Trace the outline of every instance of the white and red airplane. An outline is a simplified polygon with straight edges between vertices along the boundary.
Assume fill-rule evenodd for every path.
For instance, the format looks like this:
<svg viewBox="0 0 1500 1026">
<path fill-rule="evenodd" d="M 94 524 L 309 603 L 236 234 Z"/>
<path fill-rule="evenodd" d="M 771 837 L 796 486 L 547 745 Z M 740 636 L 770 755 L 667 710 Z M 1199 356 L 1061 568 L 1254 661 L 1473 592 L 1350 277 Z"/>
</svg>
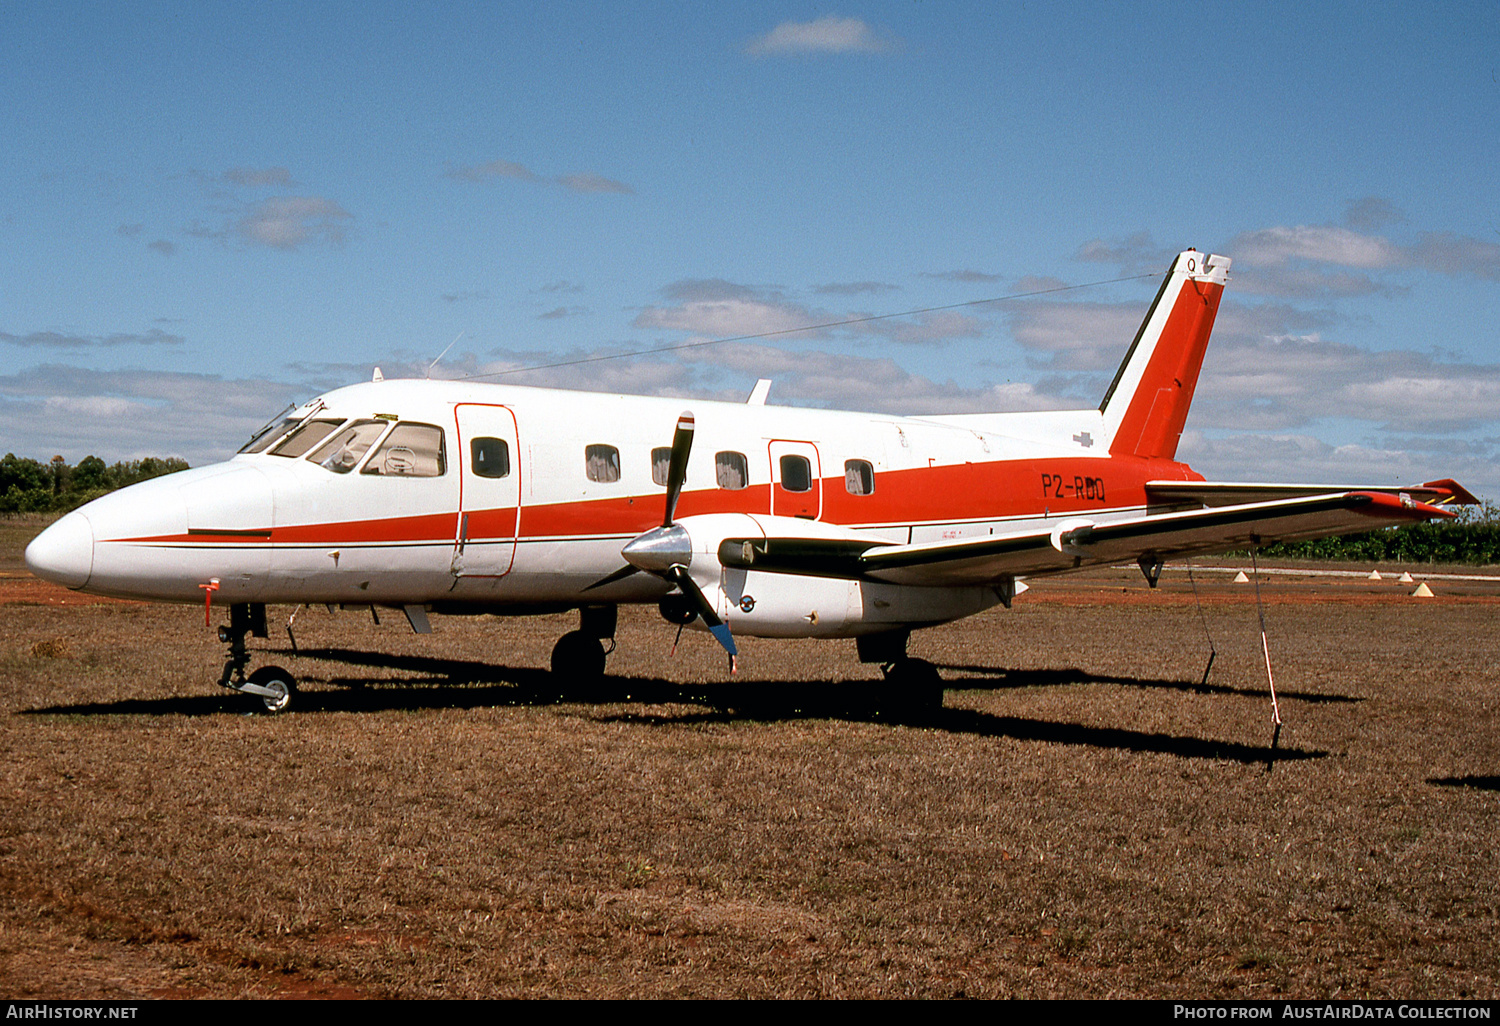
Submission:
<svg viewBox="0 0 1500 1026">
<path fill-rule="evenodd" d="M 427 613 L 505 615 L 578 609 L 581 626 L 556 642 L 551 668 L 569 681 L 599 678 L 622 603 L 658 603 L 666 620 L 710 630 L 735 661 L 735 636 L 856 639 L 861 660 L 881 664 L 890 689 L 917 705 L 942 703 L 942 683 L 932 664 L 906 656 L 909 632 L 1012 602 L 1023 578 L 1133 559 L 1154 587 L 1164 559 L 1453 516 L 1440 505 L 1475 501 L 1453 480 L 1394 488 L 1212 483 L 1174 459 L 1231 261 L 1190 250 L 1177 256 L 1098 409 L 913 417 L 766 406 L 763 385 L 744 403 L 698 402 L 682 413 L 680 400 L 436 380 L 380 380 L 331 391 L 268 425 L 228 461 L 133 485 L 64 516 L 30 543 L 25 558 L 32 573 L 76 590 L 135 599 L 229 603 L 231 623 L 218 633 L 231 647 L 220 684 L 256 696 L 272 713 L 288 706 L 296 684 L 279 666 L 247 674 L 246 634 L 265 637 L 265 604 L 351 604 L 402 608 L 416 631 L 428 630 Z"/>
</svg>

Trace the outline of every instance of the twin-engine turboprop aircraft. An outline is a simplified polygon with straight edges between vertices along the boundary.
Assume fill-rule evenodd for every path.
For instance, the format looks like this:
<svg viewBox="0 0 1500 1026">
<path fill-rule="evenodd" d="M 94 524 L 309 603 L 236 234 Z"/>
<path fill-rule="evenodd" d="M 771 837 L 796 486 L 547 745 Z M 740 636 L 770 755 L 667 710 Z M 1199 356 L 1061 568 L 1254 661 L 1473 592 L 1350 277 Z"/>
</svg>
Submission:
<svg viewBox="0 0 1500 1026">
<path fill-rule="evenodd" d="M 710 630 L 735 662 L 735 636 L 855 638 L 862 661 L 881 664 L 888 684 L 915 705 L 941 704 L 943 684 L 931 664 L 906 656 L 909 632 L 1012 602 L 1022 578 L 1135 560 L 1152 585 L 1167 557 L 1224 551 L 1453 515 L 1438 506 L 1475 500 L 1452 480 L 1402 488 L 1210 483 L 1174 458 L 1231 261 L 1189 250 L 1177 257 L 1099 408 L 1079 411 L 907 417 L 766 406 L 759 385 L 748 403 L 696 402 L 684 413 L 678 400 L 432 380 L 379 380 L 329 392 L 267 426 L 229 461 L 144 482 L 93 501 L 47 528 L 26 550 L 27 566 L 37 575 L 81 591 L 137 599 L 230 604 L 230 624 L 219 632 L 231 648 L 220 684 L 255 696 L 273 713 L 289 706 L 295 680 L 278 666 L 247 674 L 246 634 L 264 637 L 266 603 L 399 606 L 419 633 L 428 630 L 427 614 L 521 614 L 578 609 L 581 626 L 556 642 L 551 668 L 569 681 L 602 675 L 619 604 L 656 602 L 668 622 Z"/>
</svg>

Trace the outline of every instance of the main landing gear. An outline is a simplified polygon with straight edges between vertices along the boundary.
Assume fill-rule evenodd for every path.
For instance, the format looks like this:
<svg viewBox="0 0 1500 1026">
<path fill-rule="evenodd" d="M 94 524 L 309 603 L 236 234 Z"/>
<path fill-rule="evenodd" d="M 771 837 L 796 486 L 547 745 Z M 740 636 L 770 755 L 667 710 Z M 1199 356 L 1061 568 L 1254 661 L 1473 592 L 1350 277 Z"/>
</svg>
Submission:
<svg viewBox="0 0 1500 1026">
<path fill-rule="evenodd" d="M 296 695 L 296 679 L 282 668 L 274 666 L 262 667 L 246 677 L 244 670 L 250 661 L 245 642 L 246 636 L 267 637 L 265 606 L 259 603 L 237 603 L 230 606 L 230 625 L 218 628 L 219 641 L 229 644 L 229 654 L 219 683 L 221 687 L 241 692 L 259 700 L 266 714 L 277 714 L 287 710 Z"/>
<path fill-rule="evenodd" d="M 908 656 L 906 652 L 910 631 L 901 630 L 857 637 L 856 644 L 861 663 L 879 663 L 884 680 L 874 689 L 878 711 L 893 715 L 926 715 L 934 713 L 943 707 L 944 685 L 936 667 L 928 661 Z"/>
<path fill-rule="evenodd" d="M 551 670 L 561 683 L 573 689 L 589 690 L 597 686 L 604 676 L 606 658 L 615 648 L 614 636 L 617 628 L 618 607 L 613 605 L 580 607 L 580 628 L 562 636 L 555 645 L 551 655 Z"/>
</svg>

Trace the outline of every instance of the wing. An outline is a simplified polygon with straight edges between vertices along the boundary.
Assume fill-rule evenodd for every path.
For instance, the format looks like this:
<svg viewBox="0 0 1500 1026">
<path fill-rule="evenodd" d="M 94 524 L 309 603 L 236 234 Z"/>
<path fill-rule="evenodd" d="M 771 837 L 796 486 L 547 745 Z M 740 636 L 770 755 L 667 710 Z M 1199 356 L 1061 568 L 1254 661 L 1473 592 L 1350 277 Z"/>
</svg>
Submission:
<svg viewBox="0 0 1500 1026">
<path fill-rule="evenodd" d="M 864 540 L 799 538 L 726 539 L 718 551 L 722 565 L 774 572 L 876 580 L 909 585 L 952 586 L 998 584 L 1003 578 L 1061 573 L 1101 564 L 1228 551 L 1279 541 L 1315 538 L 1455 515 L 1436 506 L 1386 491 L 1359 490 L 1218 506 L 1096 522 L 1083 518 L 1066 520 L 1049 531 L 1034 531 L 924 544 L 872 544 Z"/>
</svg>

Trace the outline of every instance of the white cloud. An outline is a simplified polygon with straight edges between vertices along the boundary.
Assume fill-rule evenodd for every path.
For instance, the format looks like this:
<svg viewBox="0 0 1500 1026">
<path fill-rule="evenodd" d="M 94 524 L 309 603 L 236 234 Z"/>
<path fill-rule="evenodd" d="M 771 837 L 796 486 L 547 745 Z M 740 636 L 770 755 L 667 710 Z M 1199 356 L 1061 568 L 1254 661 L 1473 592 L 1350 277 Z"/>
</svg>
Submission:
<svg viewBox="0 0 1500 1026">
<path fill-rule="evenodd" d="M 527 167 L 518 163 L 498 159 L 476 165 L 451 169 L 446 173 L 448 177 L 463 181 L 481 182 L 499 178 L 508 178 L 526 181 L 536 181 L 540 178 Z"/>
<path fill-rule="evenodd" d="M 289 188 L 295 185 L 287 168 L 278 166 L 260 169 L 246 168 L 232 168 L 224 173 L 224 180 L 234 185 L 246 187 L 270 187 Z"/>
<path fill-rule="evenodd" d="M 1025 348 L 1046 357 L 1045 366 L 1056 370 L 1074 372 L 1111 372 L 1119 365 L 1145 313 L 1145 307 L 1138 303 L 1055 302 L 1035 301 L 1009 305 L 1005 308 L 1014 339 Z"/>
<path fill-rule="evenodd" d="M 1422 232 L 1417 241 L 1405 251 L 1409 262 L 1425 269 L 1453 276 L 1468 275 L 1491 281 L 1500 281 L 1500 245 L 1448 232 Z"/>
<path fill-rule="evenodd" d="M 26 348 L 75 349 L 128 346 L 179 345 L 185 341 L 183 337 L 156 329 L 151 329 L 142 333 L 114 333 L 104 336 L 89 336 L 50 331 L 33 332 L 23 336 L 0 332 L 0 343 L 8 344 Z"/>
<path fill-rule="evenodd" d="M 899 285 L 872 281 L 859 281 L 857 282 L 835 282 L 817 286 L 811 290 L 816 294 L 825 295 L 841 295 L 882 294 L 901 290 Z"/>
<path fill-rule="evenodd" d="M 964 269 L 944 272 L 924 272 L 920 276 L 966 284 L 993 284 L 1004 280 L 1001 275 L 991 274 L 970 269 Z"/>
<path fill-rule="evenodd" d="M 1384 238 L 1364 234 L 1336 226 L 1296 226 L 1292 227 L 1275 227 L 1242 233 L 1229 243 L 1227 255 L 1242 265 L 1259 266 L 1279 266 L 1291 260 L 1307 260 L 1366 269 L 1386 268 L 1400 263 L 1400 250 Z"/>
<path fill-rule="evenodd" d="M 282 250 L 293 250 L 309 242 L 323 242 L 338 245 L 345 241 L 352 216 L 334 201 L 318 197 L 272 197 L 257 203 L 235 226 L 235 233 L 244 240 Z"/>
<path fill-rule="evenodd" d="M 841 319 L 838 315 L 813 310 L 790 301 L 775 291 L 761 291 L 719 279 L 685 279 L 668 285 L 662 292 L 670 299 L 679 301 L 673 305 L 646 307 L 632 322 L 636 328 L 682 331 L 713 338 L 732 338 L 793 331 L 821 323 Z"/>
<path fill-rule="evenodd" d="M 895 42 L 883 38 L 866 23 L 858 18 L 844 18 L 828 15 L 809 22 L 783 22 L 767 33 L 753 40 L 746 48 L 746 52 L 754 56 L 795 55 L 826 53 L 876 53 L 891 50 Z"/>
<path fill-rule="evenodd" d="M 903 318 L 884 318 L 850 326 L 851 330 L 893 342 L 910 345 L 922 345 L 942 343 L 955 339 L 983 337 L 990 328 L 990 323 L 975 317 L 950 311 L 936 311 Z"/>
<path fill-rule="evenodd" d="M 502 178 L 556 185 L 579 193 L 608 193 L 633 195 L 636 190 L 623 182 L 590 172 L 570 173 L 549 178 L 539 175 L 523 164 L 498 159 L 479 164 L 448 169 L 446 176 L 456 180 L 480 183 Z"/>
<path fill-rule="evenodd" d="M 1237 429 L 1288 430 L 1330 417 L 1368 422 L 1387 431 L 1473 432 L 1500 419 L 1500 366 L 1444 362 L 1429 354 L 1401 350 L 1372 352 L 1324 339 L 1319 334 L 1248 337 L 1232 333 L 1210 346 L 1190 423 Z"/>
<path fill-rule="evenodd" d="M 821 320 L 805 308 L 793 304 L 741 299 L 693 301 L 670 307 L 647 307 L 632 322 L 636 328 L 683 331 L 714 338 L 729 338 L 792 332 L 817 324 Z"/>
<path fill-rule="evenodd" d="M 633 322 L 637 328 L 684 331 L 714 339 L 744 338 L 771 335 L 795 335 L 802 338 L 827 337 L 834 329 L 848 335 L 910 345 L 936 344 L 956 339 L 982 337 L 990 328 L 989 322 L 967 314 L 942 310 L 905 315 L 890 315 L 853 311 L 839 312 L 810 308 L 790 300 L 776 289 L 758 289 L 718 279 L 686 279 L 667 286 L 662 292 L 670 299 L 680 300 L 674 305 L 645 308 Z"/>
<path fill-rule="evenodd" d="M 634 189 L 624 183 L 591 173 L 561 175 L 556 179 L 557 183 L 573 191 L 588 193 L 607 193 L 634 194 Z"/>
<path fill-rule="evenodd" d="M 1278 481 L 1325 484 L 1367 485 L 1414 484 L 1451 477 L 1481 496 L 1500 496 L 1500 474 L 1492 457 L 1493 445 L 1484 453 L 1463 452 L 1457 449 L 1445 452 L 1353 444 L 1336 446 L 1304 434 L 1239 434 L 1221 438 L 1207 438 L 1189 422 L 1177 455 L 1211 480 L 1232 481 Z"/>
<path fill-rule="evenodd" d="M 1085 243 L 1074 256 L 1080 261 L 1118 264 L 1124 273 L 1136 273 L 1144 271 L 1165 271 L 1180 249 L 1163 246 L 1155 242 L 1150 232 L 1142 231 L 1133 234 L 1120 241 L 1112 242 L 1097 238 Z"/>
<path fill-rule="evenodd" d="M 1390 202 L 1380 197 L 1371 196 L 1349 202 L 1344 221 L 1351 228 L 1358 230 L 1376 230 L 1405 220 L 1405 215 Z"/>
<path fill-rule="evenodd" d="M 227 459 L 257 428 L 291 400 L 311 398 L 308 386 L 255 379 L 225 380 L 213 375 L 140 371 L 103 372 L 56 365 L 44 365 L 0 378 L 0 416 L 10 425 L 5 447 L 22 455 L 62 453 L 71 462 L 93 453 L 109 462 L 154 456 L 183 458 L 196 465 Z"/>
<path fill-rule="evenodd" d="M 821 351 L 793 352 L 772 346 L 738 343 L 683 352 L 682 359 L 740 373 L 746 381 L 766 377 L 774 379 L 774 394 L 780 402 L 902 415 L 1053 409 L 1077 406 L 1076 400 L 1044 393 L 1030 384 L 962 385 L 949 381 L 940 383 L 906 370 L 892 359 L 863 357 Z"/>
</svg>

